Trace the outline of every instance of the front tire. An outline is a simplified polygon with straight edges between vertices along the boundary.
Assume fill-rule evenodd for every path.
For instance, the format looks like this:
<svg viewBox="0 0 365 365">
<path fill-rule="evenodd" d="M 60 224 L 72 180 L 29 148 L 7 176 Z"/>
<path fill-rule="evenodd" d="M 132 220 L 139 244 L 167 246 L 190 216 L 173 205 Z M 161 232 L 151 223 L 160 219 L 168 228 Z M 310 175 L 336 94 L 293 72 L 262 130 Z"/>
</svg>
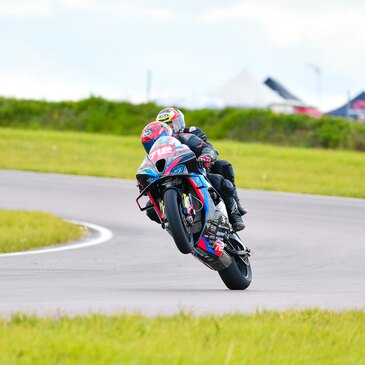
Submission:
<svg viewBox="0 0 365 365">
<path fill-rule="evenodd" d="M 165 214 L 167 219 L 168 225 L 168 229 L 172 236 L 179 251 L 185 254 L 191 253 L 193 245 L 192 239 L 192 235 L 186 224 L 184 215 L 182 211 L 181 200 L 180 194 L 174 189 L 169 189 L 165 191 L 163 200 L 164 204 Z"/>
</svg>

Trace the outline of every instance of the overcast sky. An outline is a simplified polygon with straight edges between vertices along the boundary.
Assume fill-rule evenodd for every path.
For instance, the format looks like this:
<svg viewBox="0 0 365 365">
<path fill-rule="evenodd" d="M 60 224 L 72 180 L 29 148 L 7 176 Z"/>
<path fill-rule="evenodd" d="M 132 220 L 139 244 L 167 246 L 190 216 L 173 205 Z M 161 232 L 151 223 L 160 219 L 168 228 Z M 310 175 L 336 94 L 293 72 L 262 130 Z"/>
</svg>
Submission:
<svg viewBox="0 0 365 365">
<path fill-rule="evenodd" d="M 60 0 L 0 0 L 0 95 L 53 100 L 84 98 L 92 94 L 114 99 L 143 100 L 146 96 L 147 74 L 151 69 L 151 97 L 172 96 L 198 97 L 214 89 L 244 69 L 260 82 L 269 76 L 276 78 L 295 94 L 309 103 L 317 105 L 320 96 L 320 107 L 325 111 L 346 102 L 348 92 L 353 96 L 365 89 L 365 1 L 361 0 L 253 0 L 249 1 L 227 0 Z M 320 95 L 317 87 L 320 79 Z"/>
</svg>

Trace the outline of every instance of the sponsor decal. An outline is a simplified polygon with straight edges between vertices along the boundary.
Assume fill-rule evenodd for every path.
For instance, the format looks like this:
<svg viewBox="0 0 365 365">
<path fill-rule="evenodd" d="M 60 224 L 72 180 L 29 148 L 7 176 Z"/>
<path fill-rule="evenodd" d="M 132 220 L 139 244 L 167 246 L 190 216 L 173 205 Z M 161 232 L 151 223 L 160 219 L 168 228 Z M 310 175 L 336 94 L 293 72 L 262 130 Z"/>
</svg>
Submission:
<svg viewBox="0 0 365 365">
<path fill-rule="evenodd" d="M 214 249 L 215 253 L 219 256 L 221 256 L 224 250 L 224 243 L 222 241 L 218 240 L 216 240 L 216 242 L 214 244 Z"/>
<path fill-rule="evenodd" d="M 148 137 L 152 135 L 152 130 L 150 129 L 146 130 L 145 130 L 142 137 L 144 138 Z"/>
<path fill-rule="evenodd" d="M 149 155 L 150 159 L 153 161 L 156 159 L 164 158 L 166 156 L 170 155 L 173 150 L 173 147 L 170 145 L 166 146 L 164 146 L 155 150 L 151 151 Z"/>
<path fill-rule="evenodd" d="M 163 114 L 159 114 L 158 119 L 160 121 L 165 121 L 169 119 L 170 115 L 169 113 L 161 113 Z"/>
<path fill-rule="evenodd" d="M 194 250 L 195 250 L 195 254 L 202 257 L 203 258 L 208 259 L 210 258 L 206 253 L 205 251 L 198 247 L 195 247 Z"/>
</svg>

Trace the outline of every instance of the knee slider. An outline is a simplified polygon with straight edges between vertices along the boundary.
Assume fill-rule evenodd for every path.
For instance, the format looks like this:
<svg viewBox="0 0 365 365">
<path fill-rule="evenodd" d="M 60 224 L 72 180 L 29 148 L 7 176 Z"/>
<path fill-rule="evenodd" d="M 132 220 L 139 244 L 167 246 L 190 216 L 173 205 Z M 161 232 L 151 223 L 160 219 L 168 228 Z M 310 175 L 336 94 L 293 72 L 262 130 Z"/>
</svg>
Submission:
<svg viewBox="0 0 365 365">
<path fill-rule="evenodd" d="M 234 192 L 234 186 L 231 181 L 230 181 L 226 179 L 222 179 L 221 184 L 221 186 L 222 192 L 227 193 L 229 194 Z"/>
</svg>

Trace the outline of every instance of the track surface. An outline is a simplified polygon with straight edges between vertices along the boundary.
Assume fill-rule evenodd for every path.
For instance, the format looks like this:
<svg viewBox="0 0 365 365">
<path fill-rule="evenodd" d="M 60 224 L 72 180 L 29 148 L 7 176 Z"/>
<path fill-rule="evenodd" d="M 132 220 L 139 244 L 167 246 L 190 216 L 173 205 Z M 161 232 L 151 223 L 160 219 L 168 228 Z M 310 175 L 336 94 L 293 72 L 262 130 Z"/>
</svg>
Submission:
<svg viewBox="0 0 365 365">
<path fill-rule="evenodd" d="M 7 171 L 0 171 L 0 209 L 24 209 L 48 211 L 66 218 L 94 223 L 111 229 L 115 238 L 102 245 L 81 249 L 37 255 L 0 258 L 0 316 L 20 311 L 41 314 L 71 314 L 95 312 L 112 313 L 126 310 L 150 314 L 172 314 L 182 309 L 196 313 L 252 312 L 257 310 L 317 307 L 340 310 L 353 308 L 365 310 L 365 200 L 334 198 L 240 190 L 240 196 L 249 212 L 246 219 L 247 227 L 241 236 L 252 251 L 253 281 L 248 290 L 240 292 L 227 290 L 218 275 L 188 255 L 180 254 L 169 235 L 137 209 L 135 199 L 137 191 L 134 182 L 125 180 Z"/>
</svg>

